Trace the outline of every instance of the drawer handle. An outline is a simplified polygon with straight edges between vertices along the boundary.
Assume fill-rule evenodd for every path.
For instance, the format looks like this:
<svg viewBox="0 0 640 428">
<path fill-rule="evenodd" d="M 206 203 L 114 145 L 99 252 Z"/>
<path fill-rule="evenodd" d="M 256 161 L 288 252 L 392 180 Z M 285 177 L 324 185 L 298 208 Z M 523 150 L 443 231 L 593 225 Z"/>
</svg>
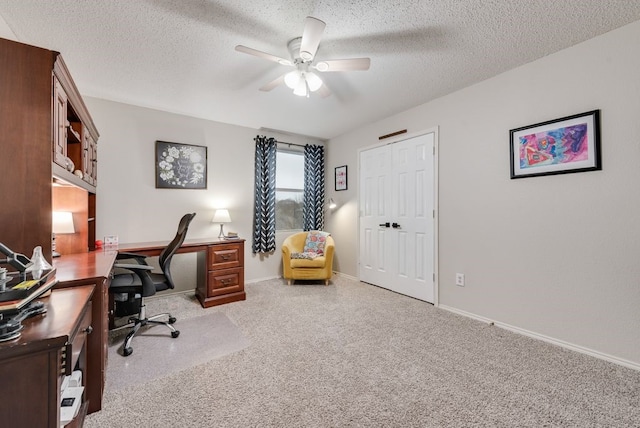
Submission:
<svg viewBox="0 0 640 428">
<path fill-rule="evenodd" d="M 84 329 L 84 332 L 87 334 L 91 334 L 93 331 L 93 327 L 90 325 Z"/>
<path fill-rule="evenodd" d="M 225 260 L 229 260 L 231 257 L 231 255 L 227 254 L 223 254 L 222 256 L 221 254 L 221 259 L 227 261 Z"/>
</svg>

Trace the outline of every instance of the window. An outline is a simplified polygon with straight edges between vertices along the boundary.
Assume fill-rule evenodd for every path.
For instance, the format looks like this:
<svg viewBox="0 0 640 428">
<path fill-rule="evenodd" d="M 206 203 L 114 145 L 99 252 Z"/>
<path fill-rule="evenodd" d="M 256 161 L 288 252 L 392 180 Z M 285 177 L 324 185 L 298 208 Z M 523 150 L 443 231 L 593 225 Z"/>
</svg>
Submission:
<svg viewBox="0 0 640 428">
<path fill-rule="evenodd" d="M 304 154 L 300 152 L 278 150 L 276 156 L 276 230 L 303 230 L 303 209 L 304 187 Z"/>
</svg>

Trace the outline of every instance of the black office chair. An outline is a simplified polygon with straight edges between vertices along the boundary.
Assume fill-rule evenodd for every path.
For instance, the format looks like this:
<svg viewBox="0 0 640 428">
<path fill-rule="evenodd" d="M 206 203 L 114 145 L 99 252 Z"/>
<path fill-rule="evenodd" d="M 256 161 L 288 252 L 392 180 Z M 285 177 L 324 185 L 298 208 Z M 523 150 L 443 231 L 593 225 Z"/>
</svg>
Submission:
<svg viewBox="0 0 640 428">
<path fill-rule="evenodd" d="M 171 325 L 177 320 L 171 314 L 165 313 L 147 317 L 143 298 L 156 294 L 156 292 L 175 288 L 171 275 L 170 269 L 172 257 L 184 241 L 190 223 L 194 217 L 195 213 L 184 215 L 180 221 L 176 235 L 159 256 L 159 264 L 163 273 L 152 273 L 153 267 L 146 263 L 146 256 L 142 255 L 123 252 L 118 254 L 116 260 L 132 259 L 137 263 L 125 264 L 118 262 L 114 265 L 114 274 L 110 286 L 109 291 L 113 298 L 115 317 L 122 317 L 132 315 L 127 324 L 113 329 L 118 330 L 131 327 L 131 331 L 127 334 L 123 347 L 123 355 L 128 357 L 133 351 L 131 345 L 132 339 L 142 326 L 149 324 L 159 324 L 164 325 L 170 329 L 172 338 L 177 338 L 180 332 Z M 166 321 L 159 320 L 166 317 Z"/>
</svg>

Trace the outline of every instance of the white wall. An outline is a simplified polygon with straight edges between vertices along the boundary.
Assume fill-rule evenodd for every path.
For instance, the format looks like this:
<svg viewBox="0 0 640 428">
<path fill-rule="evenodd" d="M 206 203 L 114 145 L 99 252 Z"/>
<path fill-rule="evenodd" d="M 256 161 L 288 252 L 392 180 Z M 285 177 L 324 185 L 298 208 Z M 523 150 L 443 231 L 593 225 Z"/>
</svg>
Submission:
<svg viewBox="0 0 640 428">
<path fill-rule="evenodd" d="M 347 163 L 349 170 L 349 191 L 334 192 L 332 184 L 326 188 L 340 206 L 328 219 L 328 227 L 336 241 L 338 270 L 357 277 L 357 149 L 378 143 L 378 136 L 402 129 L 411 133 L 435 127 L 439 128 L 439 300 L 442 305 L 581 347 L 626 362 L 640 364 L 640 199 L 638 195 L 640 147 L 640 21 L 449 95 L 330 140 L 327 161 L 328 183 L 333 183 L 333 168 Z M 602 171 L 511 180 L 509 169 L 509 129 L 596 109 L 601 109 Z M 454 286 L 455 272 L 466 273 L 466 287 Z"/>
<path fill-rule="evenodd" d="M 17 41 L 17 38 L 12 30 L 6 22 L 2 16 L 0 16 L 0 38 L 3 38 L 12 40 Z"/>
<path fill-rule="evenodd" d="M 225 231 L 234 231 L 247 240 L 245 244 L 245 280 L 249 282 L 281 275 L 280 244 L 287 234 L 277 233 L 278 250 L 272 255 L 255 255 L 251 254 L 253 210 L 255 135 L 270 135 L 279 140 L 299 144 L 323 144 L 323 142 L 301 136 L 254 129 L 188 117 L 89 97 L 85 97 L 85 101 L 100 133 L 98 145 L 98 186 L 96 235 L 99 240 L 106 235 L 118 235 L 119 242 L 169 241 L 175 235 L 179 219 L 187 212 L 195 212 L 196 216 L 190 226 L 186 239 L 218 237 L 219 225 L 210 223 L 216 208 L 228 208 L 233 223 L 225 225 Z M 206 190 L 190 189 L 155 189 L 155 144 L 156 140 L 208 146 L 208 186 Z M 180 254 L 175 256 L 172 270 L 178 290 L 194 288 L 196 254 Z"/>
</svg>

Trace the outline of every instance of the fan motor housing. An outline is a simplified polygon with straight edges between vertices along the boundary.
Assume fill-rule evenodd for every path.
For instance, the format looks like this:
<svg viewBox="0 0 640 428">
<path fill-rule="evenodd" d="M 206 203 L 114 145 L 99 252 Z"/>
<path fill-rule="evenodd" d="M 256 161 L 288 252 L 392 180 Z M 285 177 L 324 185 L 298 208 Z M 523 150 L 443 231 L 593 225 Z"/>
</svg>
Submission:
<svg viewBox="0 0 640 428">
<path fill-rule="evenodd" d="M 300 36 L 289 41 L 287 45 L 290 54 L 292 59 L 293 59 L 294 63 L 300 63 L 304 62 L 300 56 L 300 48 L 302 39 Z"/>
</svg>

